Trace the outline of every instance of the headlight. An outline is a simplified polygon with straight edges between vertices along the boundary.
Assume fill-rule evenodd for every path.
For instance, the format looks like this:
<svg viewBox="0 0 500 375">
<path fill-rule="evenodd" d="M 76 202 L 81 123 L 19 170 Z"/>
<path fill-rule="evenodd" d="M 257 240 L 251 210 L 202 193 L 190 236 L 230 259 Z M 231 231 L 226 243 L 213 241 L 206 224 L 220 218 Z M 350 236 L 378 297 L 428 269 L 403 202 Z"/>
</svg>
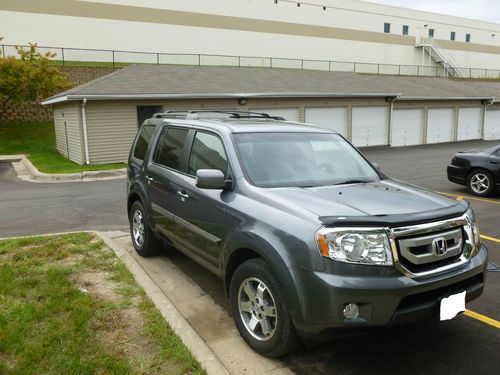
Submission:
<svg viewBox="0 0 500 375">
<path fill-rule="evenodd" d="M 478 224 L 474 213 L 472 209 L 470 207 L 466 213 L 466 214 L 469 219 L 471 226 L 473 236 L 474 244 L 479 247 L 480 241 L 480 234 Z"/>
<path fill-rule="evenodd" d="M 334 260 L 349 263 L 376 265 L 393 265 L 392 258 L 391 249 L 388 237 L 385 230 L 381 228 L 321 228 L 316 234 L 316 238 L 319 250 L 323 256 L 330 258 Z"/>
</svg>

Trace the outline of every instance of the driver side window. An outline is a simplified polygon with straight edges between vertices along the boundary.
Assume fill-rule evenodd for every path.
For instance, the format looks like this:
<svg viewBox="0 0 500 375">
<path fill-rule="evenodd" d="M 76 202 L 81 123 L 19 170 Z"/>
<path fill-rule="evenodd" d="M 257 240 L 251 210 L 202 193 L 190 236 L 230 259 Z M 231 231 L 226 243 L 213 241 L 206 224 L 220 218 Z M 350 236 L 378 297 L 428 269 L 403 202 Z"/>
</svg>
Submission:
<svg viewBox="0 0 500 375">
<path fill-rule="evenodd" d="M 195 176 L 198 169 L 217 169 L 222 171 L 227 176 L 228 163 L 226 154 L 222 142 L 219 137 L 212 134 L 201 132 L 197 132 L 194 139 L 189 160 L 187 174 Z"/>
</svg>

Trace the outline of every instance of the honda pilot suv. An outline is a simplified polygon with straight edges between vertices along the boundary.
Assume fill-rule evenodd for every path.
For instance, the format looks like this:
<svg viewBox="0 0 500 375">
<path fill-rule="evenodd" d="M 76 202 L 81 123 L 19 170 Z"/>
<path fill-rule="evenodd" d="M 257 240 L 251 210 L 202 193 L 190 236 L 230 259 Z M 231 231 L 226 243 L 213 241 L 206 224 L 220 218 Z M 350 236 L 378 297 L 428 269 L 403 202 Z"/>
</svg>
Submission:
<svg viewBox="0 0 500 375">
<path fill-rule="evenodd" d="M 150 256 L 167 247 L 177 248 L 221 278 L 230 301 L 231 312 L 238 330 L 248 345 L 261 354 L 272 357 L 283 355 L 300 345 L 301 339 L 322 341 L 341 331 L 391 326 L 431 317 L 447 321 L 466 309 L 465 303 L 480 296 L 483 290 L 488 250 L 481 244 L 476 220 L 468 202 L 453 200 L 385 176 L 343 137 L 335 132 L 258 113 L 192 111 L 157 114 L 143 123 L 133 144 L 128 165 L 128 209 L 133 246 L 141 256 Z"/>
</svg>

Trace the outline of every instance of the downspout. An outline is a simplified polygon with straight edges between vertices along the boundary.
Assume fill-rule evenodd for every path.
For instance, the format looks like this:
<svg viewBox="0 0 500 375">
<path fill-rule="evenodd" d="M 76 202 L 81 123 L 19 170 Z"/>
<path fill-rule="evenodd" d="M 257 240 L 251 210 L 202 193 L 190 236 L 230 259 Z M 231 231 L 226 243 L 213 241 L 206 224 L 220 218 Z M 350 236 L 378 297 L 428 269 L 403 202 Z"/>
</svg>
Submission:
<svg viewBox="0 0 500 375">
<path fill-rule="evenodd" d="M 494 104 L 495 100 L 493 99 L 489 99 L 491 100 L 484 101 L 482 102 L 483 106 L 483 112 L 481 128 L 481 139 L 484 140 L 484 129 L 486 120 L 486 116 L 487 108 L 488 107 Z"/>
<path fill-rule="evenodd" d="M 387 97 L 386 100 L 387 101 L 388 101 L 390 105 L 389 118 L 389 123 L 387 144 L 390 146 L 391 146 L 392 135 L 393 119 L 393 103 L 398 99 L 400 95 L 396 95 L 398 96 L 391 97 Z"/>
<path fill-rule="evenodd" d="M 88 139 L 87 130 L 86 109 L 86 105 L 87 99 L 83 98 L 81 109 L 82 113 L 82 120 L 83 130 L 84 144 L 85 160 L 85 164 L 89 165 L 89 160 Z"/>
</svg>

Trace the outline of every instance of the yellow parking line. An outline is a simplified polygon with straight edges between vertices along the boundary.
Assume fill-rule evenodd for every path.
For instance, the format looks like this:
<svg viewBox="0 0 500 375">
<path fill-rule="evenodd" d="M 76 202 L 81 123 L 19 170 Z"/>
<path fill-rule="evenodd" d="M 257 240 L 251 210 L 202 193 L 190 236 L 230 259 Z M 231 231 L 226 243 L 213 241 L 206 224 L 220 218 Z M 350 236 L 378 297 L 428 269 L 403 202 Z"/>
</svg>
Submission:
<svg viewBox="0 0 500 375">
<path fill-rule="evenodd" d="M 495 242 L 500 243 L 500 239 L 493 237 L 485 235 L 480 235 L 481 238 L 487 240 Z"/>
<path fill-rule="evenodd" d="M 466 195 L 460 195 L 449 193 L 436 191 L 436 193 L 443 195 L 455 197 L 456 200 L 461 200 L 465 199 L 472 200 L 480 201 L 495 204 L 500 204 L 500 201 L 497 201 L 483 198 Z"/>
<path fill-rule="evenodd" d="M 464 315 L 468 316 L 475 319 L 492 326 L 496 328 L 500 328 L 500 322 L 494 319 L 485 316 L 470 310 L 466 309 L 464 313 Z"/>
</svg>

